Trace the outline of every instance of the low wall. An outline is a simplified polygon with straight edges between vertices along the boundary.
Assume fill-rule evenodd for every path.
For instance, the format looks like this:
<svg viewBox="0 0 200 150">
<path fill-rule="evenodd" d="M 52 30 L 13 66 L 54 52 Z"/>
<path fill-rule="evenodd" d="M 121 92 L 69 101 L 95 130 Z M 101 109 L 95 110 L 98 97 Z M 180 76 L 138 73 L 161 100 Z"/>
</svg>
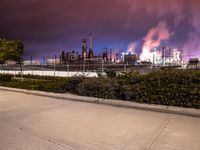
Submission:
<svg viewBox="0 0 200 150">
<path fill-rule="evenodd" d="M 51 76 L 66 77 L 78 76 L 83 75 L 89 77 L 98 77 L 97 73 L 95 72 L 72 72 L 68 71 L 70 72 L 66 71 L 37 71 L 25 70 L 27 71 L 22 71 L 23 75 L 28 75 L 28 74 L 32 75 L 47 76 Z M 0 73 L 3 74 L 12 74 L 16 75 L 22 73 L 19 71 L 4 70 L 0 70 Z"/>
</svg>

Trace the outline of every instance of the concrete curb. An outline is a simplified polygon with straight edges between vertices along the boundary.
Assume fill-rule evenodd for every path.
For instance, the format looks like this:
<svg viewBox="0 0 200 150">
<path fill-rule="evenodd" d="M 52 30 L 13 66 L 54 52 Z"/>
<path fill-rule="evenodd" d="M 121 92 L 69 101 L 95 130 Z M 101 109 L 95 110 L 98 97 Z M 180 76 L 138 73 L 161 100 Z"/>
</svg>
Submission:
<svg viewBox="0 0 200 150">
<path fill-rule="evenodd" d="M 0 86 L 0 90 L 16 92 L 41 96 L 47 97 L 60 99 L 67 100 L 83 102 L 96 103 L 113 106 L 119 107 L 123 107 L 137 109 L 151 111 L 167 113 L 183 115 L 195 117 L 200 117 L 200 110 L 198 109 L 185 108 L 169 106 L 148 104 L 144 104 L 133 102 L 118 100 L 113 100 L 109 99 L 109 100 L 100 99 L 92 97 L 79 96 L 67 93 L 66 94 L 54 93 L 38 91 L 29 90 L 19 89 L 4 87 Z"/>
</svg>

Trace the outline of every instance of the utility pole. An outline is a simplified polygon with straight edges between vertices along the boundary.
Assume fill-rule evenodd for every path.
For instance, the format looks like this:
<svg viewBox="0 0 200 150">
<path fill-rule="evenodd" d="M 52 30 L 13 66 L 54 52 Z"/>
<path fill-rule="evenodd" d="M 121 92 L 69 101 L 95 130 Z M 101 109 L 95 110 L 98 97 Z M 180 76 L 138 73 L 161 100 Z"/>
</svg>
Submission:
<svg viewBox="0 0 200 150">
<path fill-rule="evenodd" d="M 63 63 L 63 58 L 62 53 L 61 51 L 60 62 L 61 66 Z"/>
<path fill-rule="evenodd" d="M 155 64 L 155 60 L 156 50 L 154 47 L 153 56 L 153 63 L 152 68 L 154 68 Z"/>
<path fill-rule="evenodd" d="M 166 64 L 166 48 L 164 46 L 163 51 L 163 66 L 167 65 Z"/>
<path fill-rule="evenodd" d="M 32 65 L 33 57 L 31 55 L 31 70 L 33 76 L 33 72 Z"/>
<path fill-rule="evenodd" d="M 155 52 L 153 52 L 153 68 L 155 64 Z"/>
<path fill-rule="evenodd" d="M 104 71 L 104 59 L 102 59 L 102 74 Z"/>
<path fill-rule="evenodd" d="M 85 63 L 83 63 L 83 72 L 87 71 L 85 69 Z"/>
<path fill-rule="evenodd" d="M 124 66 L 124 70 L 126 73 L 127 69 L 127 65 L 126 67 L 127 64 L 125 62 Z"/>
<path fill-rule="evenodd" d="M 33 58 L 32 55 L 30 59 L 31 63 L 30 61 L 32 67 L 32 65 Z"/>
<path fill-rule="evenodd" d="M 171 53 L 171 49 L 169 49 L 169 62 L 171 67 L 171 60 L 172 54 Z"/>
<path fill-rule="evenodd" d="M 45 61 L 45 57 L 43 57 L 42 68 L 42 75 L 44 75 L 44 67 Z"/>
<path fill-rule="evenodd" d="M 155 64 L 155 61 L 156 49 L 154 49 L 153 56 L 153 68 Z"/>
<path fill-rule="evenodd" d="M 183 66 L 183 49 L 181 49 L 180 56 L 180 61 L 182 68 Z"/>
<path fill-rule="evenodd" d="M 110 64 L 112 61 L 112 49 L 110 49 Z"/>
<path fill-rule="evenodd" d="M 54 59 L 54 76 L 55 76 L 56 64 L 56 58 L 57 56 L 55 54 Z"/>
</svg>

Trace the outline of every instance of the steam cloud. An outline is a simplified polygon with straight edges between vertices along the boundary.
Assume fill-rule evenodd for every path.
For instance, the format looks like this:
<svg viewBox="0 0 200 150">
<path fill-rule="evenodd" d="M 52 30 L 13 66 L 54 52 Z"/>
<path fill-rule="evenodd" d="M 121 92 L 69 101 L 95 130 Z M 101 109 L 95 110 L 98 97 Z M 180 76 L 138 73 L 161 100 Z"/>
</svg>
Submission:
<svg viewBox="0 0 200 150">
<path fill-rule="evenodd" d="M 169 29 L 166 23 L 162 21 L 158 23 L 157 27 L 150 29 L 147 34 L 144 38 L 144 40 L 143 38 L 144 43 L 142 47 L 142 52 L 140 56 L 140 59 L 143 60 L 149 60 L 151 56 L 152 50 L 155 48 L 159 47 L 162 42 L 169 40 L 169 39 L 171 35 L 169 31 Z"/>
<path fill-rule="evenodd" d="M 161 0 L 163 1 L 157 0 L 131 0 L 135 2 L 131 5 L 130 12 L 130 19 L 132 14 L 137 14 L 141 12 L 140 10 L 143 10 L 144 14 L 150 18 L 153 16 L 157 19 L 159 23 L 158 23 L 157 27 L 150 29 L 148 33 L 143 40 L 144 43 L 142 47 L 142 51 L 140 57 L 143 60 L 149 59 L 153 48 L 161 46 L 162 42 L 169 41 L 167 47 L 174 48 L 183 49 L 184 55 L 182 56 L 186 59 L 193 57 L 200 57 L 200 21 L 199 16 L 200 12 L 199 8 L 200 4 L 200 0 Z M 188 28 L 184 32 L 188 34 L 183 34 L 179 31 Z M 169 31 L 168 24 L 173 31 L 173 35 Z M 168 16 L 172 16 L 169 20 Z M 167 20 L 164 22 L 159 20 Z"/>
<path fill-rule="evenodd" d="M 129 44 L 128 47 L 128 51 L 127 52 L 135 53 L 136 48 L 137 44 L 136 42 L 133 42 Z"/>
</svg>

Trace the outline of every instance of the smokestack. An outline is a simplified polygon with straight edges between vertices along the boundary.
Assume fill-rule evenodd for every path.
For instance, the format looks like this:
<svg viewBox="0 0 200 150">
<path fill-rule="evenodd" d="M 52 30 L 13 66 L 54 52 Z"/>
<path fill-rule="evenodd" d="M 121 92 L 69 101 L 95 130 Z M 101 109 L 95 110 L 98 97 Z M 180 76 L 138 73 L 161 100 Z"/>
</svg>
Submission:
<svg viewBox="0 0 200 150">
<path fill-rule="evenodd" d="M 89 56 L 88 56 L 90 60 L 91 61 L 94 57 L 93 46 L 93 42 L 92 33 L 89 33 L 90 46 L 89 51 Z"/>
<path fill-rule="evenodd" d="M 112 49 L 110 49 L 110 64 L 112 61 Z"/>
<path fill-rule="evenodd" d="M 90 45 L 90 49 L 93 49 L 93 42 L 92 33 L 89 33 Z"/>
<path fill-rule="evenodd" d="M 82 44 L 82 58 L 84 62 L 87 58 L 87 40 L 85 39 L 83 39 Z"/>
</svg>

